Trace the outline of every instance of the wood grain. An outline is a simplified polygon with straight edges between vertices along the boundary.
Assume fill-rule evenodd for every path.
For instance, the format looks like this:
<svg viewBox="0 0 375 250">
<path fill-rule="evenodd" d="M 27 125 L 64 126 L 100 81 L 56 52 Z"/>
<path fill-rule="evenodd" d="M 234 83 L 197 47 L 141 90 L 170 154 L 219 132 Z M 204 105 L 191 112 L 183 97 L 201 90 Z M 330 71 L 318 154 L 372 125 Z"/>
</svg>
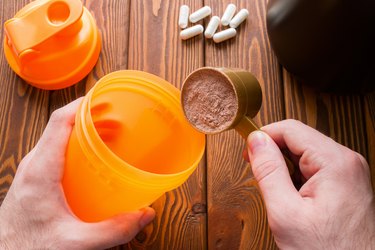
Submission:
<svg viewBox="0 0 375 250">
<path fill-rule="evenodd" d="M 0 74 L 1 78 L 0 89 L 0 180 L 0 204 L 1 204 L 10 186 L 16 171 L 17 167 L 22 159 L 35 145 L 43 131 L 48 119 L 48 111 L 49 93 L 32 87 L 19 78 L 10 68 L 5 58 L 3 50 L 1 48 L 0 63 Z M 29 1 L 24 0 L 20 1 L 1 1 L 0 6 L 0 19 L 2 24 L 7 20 L 13 17 L 19 9 L 26 5 Z M 2 31 L 0 37 L 1 42 L 5 39 Z"/>
<path fill-rule="evenodd" d="M 92 71 L 83 80 L 71 87 L 62 90 L 52 91 L 50 92 L 51 98 L 50 109 L 50 113 L 56 109 L 63 106 L 88 92 L 95 83 L 103 76 L 111 72 L 127 68 L 128 45 L 129 29 L 129 12 L 130 0 L 108 1 L 93 1 L 87 0 L 83 2 L 84 6 L 88 9 L 95 19 L 97 27 L 100 32 L 102 40 L 101 52 L 97 63 Z"/>
<path fill-rule="evenodd" d="M 233 131 L 223 133 L 208 137 L 207 150 L 207 175 L 208 221 L 208 249 L 272 249 L 276 247 L 267 223 L 265 208 L 259 191 L 254 180 L 249 166 L 242 158 L 242 151 L 245 145 L 244 140 Z M 265 19 L 266 5 L 265 1 L 222 1 L 206 0 L 204 4 L 212 7 L 212 14 L 221 16 L 229 3 L 235 3 L 238 9 L 247 8 L 251 14 L 247 20 L 237 29 L 238 33 L 235 38 L 219 44 L 215 44 L 210 40 L 206 40 L 205 53 L 205 61 L 207 66 L 229 67 L 245 69 L 253 73 L 260 82 L 263 92 L 263 104 L 259 113 L 255 120 L 260 125 L 283 119 L 284 115 L 281 74 L 278 64 L 271 50 L 266 33 Z"/>
<path fill-rule="evenodd" d="M 373 188 L 375 191 L 375 134 L 374 125 L 375 116 L 374 112 L 375 108 L 375 102 L 374 93 L 369 94 L 365 97 L 360 95 L 340 95 L 325 93 L 318 93 L 298 82 L 291 74 L 285 70 L 283 71 L 286 103 L 286 114 L 287 118 L 297 119 L 316 129 L 342 144 L 363 155 L 369 163 L 371 174 Z"/>
<path fill-rule="evenodd" d="M 367 159 L 369 163 L 372 179 L 372 184 L 374 192 L 375 190 L 375 92 L 374 92 L 367 95 L 366 96 L 364 106 L 365 104 L 365 109 L 366 127 L 367 137 L 368 155 Z"/>
<path fill-rule="evenodd" d="M 286 106 L 286 114 L 287 118 L 297 119 L 316 129 L 342 144 L 362 154 L 367 158 L 366 132 L 365 117 L 363 105 L 363 97 L 356 95 L 340 95 L 325 93 L 318 93 L 311 89 L 306 87 L 297 81 L 291 74 L 285 70 L 283 71 Z"/>
<path fill-rule="evenodd" d="M 51 113 L 58 108 L 85 94 L 99 78 L 111 72 L 122 69 L 142 70 L 160 76 L 180 89 L 184 78 L 196 68 L 204 66 L 220 66 L 247 69 L 257 77 L 263 89 L 263 105 L 255 120 L 258 125 L 263 125 L 286 118 L 292 118 L 300 120 L 365 156 L 370 165 L 374 190 L 375 183 L 375 93 L 369 94 L 364 98 L 360 96 L 345 96 L 317 93 L 299 83 L 287 72 L 280 67 L 269 45 L 265 24 L 266 3 L 260 0 L 250 1 L 181 0 L 175 1 L 149 0 L 84 0 L 84 4 L 95 17 L 102 39 L 102 50 L 97 65 L 86 78 L 72 87 L 56 91 L 45 91 L 29 86 L 9 68 L 2 49 L 0 53 L 0 75 L 2 80 L 0 84 L 0 205 L 6 195 L 21 159 L 29 152 L 39 139 Z M 151 206 L 158 212 L 155 221 L 138 234 L 132 242 L 112 249 L 277 249 L 268 226 L 264 205 L 249 165 L 242 160 L 243 139 L 232 130 L 218 135 L 208 136 L 207 151 L 198 168 L 185 184 L 179 188 L 164 195 Z M 234 3 L 239 8 L 247 8 L 252 15 L 237 29 L 238 35 L 232 40 L 218 44 L 199 36 L 186 41 L 179 39 L 178 14 L 180 5 L 187 4 L 192 12 L 207 4 L 212 7 L 212 14 L 221 16 L 228 3 Z M 0 18 L 2 24 L 31 0 L 6 1 L 0 1 Z M 4 41 L 4 33 L 0 32 L 0 41 Z M 209 20 L 199 21 L 206 26 Z"/>
<path fill-rule="evenodd" d="M 202 6 L 202 2 L 193 0 L 189 1 L 176 1 L 145 0 L 141 1 L 131 1 L 129 47 L 128 65 L 129 69 L 142 70 L 162 77 L 180 89 L 183 80 L 192 70 L 203 65 L 203 38 L 195 38 L 185 42 L 181 41 L 179 37 L 178 16 L 180 4 L 186 3 L 192 9 L 197 9 Z M 197 170 L 182 187 L 168 193 L 152 205 L 156 209 L 157 216 L 153 224 L 141 233 L 128 245 L 128 249 L 206 249 L 206 202 L 205 163 L 204 158 Z"/>
<path fill-rule="evenodd" d="M 93 70 L 83 80 L 71 87 L 61 90 L 51 92 L 50 113 L 56 109 L 63 106 L 88 92 L 100 78 L 109 73 L 119 70 L 127 69 L 128 51 L 130 8 L 130 0 L 102 1 L 93 1 L 88 0 L 83 1 L 84 5 L 91 13 L 96 20 L 96 24 L 100 32 L 102 41 L 101 52 L 97 63 Z M 112 249 L 120 249 L 123 247 L 119 246 Z"/>
</svg>

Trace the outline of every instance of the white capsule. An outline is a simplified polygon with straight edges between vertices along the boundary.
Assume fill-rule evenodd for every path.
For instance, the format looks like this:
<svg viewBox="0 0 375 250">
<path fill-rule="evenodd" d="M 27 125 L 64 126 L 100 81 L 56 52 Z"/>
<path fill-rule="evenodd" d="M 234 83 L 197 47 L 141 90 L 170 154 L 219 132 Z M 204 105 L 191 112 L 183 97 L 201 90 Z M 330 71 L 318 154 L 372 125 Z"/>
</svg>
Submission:
<svg viewBox="0 0 375 250">
<path fill-rule="evenodd" d="M 241 9 L 233 18 L 230 22 L 230 24 L 229 24 L 231 28 L 236 28 L 248 17 L 249 13 L 247 9 Z"/>
<path fill-rule="evenodd" d="M 189 28 L 185 29 L 180 32 L 180 36 L 182 40 L 186 40 L 202 33 L 204 29 L 202 25 L 198 24 L 198 25 L 193 26 Z"/>
<path fill-rule="evenodd" d="M 212 38 L 216 31 L 220 23 L 220 18 L 217 16 L 213 16 L 207 26 L 204 34 L 206 38 Z"/>
<path fill-rule="evenodd" d="M 209 6 L 205 6 L 192 13 L 189 18 L 190 22 L 195 23 L 200 20 L 206 17 L 211 14 L 211 8 Z"/>
<path fill-rule="evenodd" d="M 229 4 L 224 12 L 223 17 L 222 15 L 221 22 L 223 26 L 225 26 L 229 25 L 230 22 L 234 15 L 236 10 L 236 6 L 233 4 Z"/>
<path fill-rule="evenodd" d="M 229 28 L 227 29 L 217 33 L 213 36 L 213 39 L 215 43 L 219 43 L 223 41 L 227 40 L 235 36 L 236 34 L 236 30 L 233 28 Z"/>
<path fill-rule="evenodd" d="M 189 11 L 189 7 L 187 5 L 183 5 L 180 7 L 179 18 L 179 27 L 182 28 L 186 28 L 188 25 Z"/>
</svg>

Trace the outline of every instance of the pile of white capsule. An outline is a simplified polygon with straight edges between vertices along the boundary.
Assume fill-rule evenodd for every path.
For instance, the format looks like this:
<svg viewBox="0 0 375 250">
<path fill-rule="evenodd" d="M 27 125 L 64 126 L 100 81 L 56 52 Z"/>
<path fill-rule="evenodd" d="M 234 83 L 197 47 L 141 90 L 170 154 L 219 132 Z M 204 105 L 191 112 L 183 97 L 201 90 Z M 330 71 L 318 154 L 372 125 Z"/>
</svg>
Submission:
<svg viewBox="0 0 375 250">
<path fill-rule="evenodd" d="M 249 13 L 247 9 L 242 9 L 235 15 L 236 10 L 236 6 L 233 4 L 229 4 L 225 10 L 221 19 L 217 16 L 212 16 L 208 24 L 204 33 L 204 36 L 209 39 L 212 38 L 215 43 L 219 43 L 234 37 L 237 33 L 236 29 L 243 21 L 247 19 Z M 194 12 L 189 16 L 190 9 L 188 5 L 183 5 L 180 7 L 179 18 L 179 27 L 183 29 L 180 33 L 181 40 L 186 40 L 203 33 L 204 29 L 202 25 L 198 24 L 191 27 L 187 28 L 189 20 L 193 24 L 205 18 L 211 14 L 211 9 L 209 6 L 205 6 Z M 215 33 L 218 28 L 220 24 L 224 26 L 228 26 L 230 27 L 219 32 Z"/>
</svg>

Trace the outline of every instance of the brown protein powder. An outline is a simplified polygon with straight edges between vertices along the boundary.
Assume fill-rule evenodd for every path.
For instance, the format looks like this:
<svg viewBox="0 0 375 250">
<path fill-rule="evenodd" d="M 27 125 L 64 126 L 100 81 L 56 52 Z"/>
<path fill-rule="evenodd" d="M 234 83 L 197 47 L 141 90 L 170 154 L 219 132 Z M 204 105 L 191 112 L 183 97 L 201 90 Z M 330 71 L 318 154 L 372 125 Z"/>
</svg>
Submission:
<svg viewBox="0 0 375 250">
<path fill-rule="evenodd" d="M 231 125 L 237 114 L 238 106 L 236 94 L 228 78 L 223 74 L 212 69 L 202 69 L 191 74 L 185 81 L 182 94 L 182 103 L 185 115 L 191 124 L 199 130 L 206 133 L 213 133 L 223 131 Z"/>
</svg>

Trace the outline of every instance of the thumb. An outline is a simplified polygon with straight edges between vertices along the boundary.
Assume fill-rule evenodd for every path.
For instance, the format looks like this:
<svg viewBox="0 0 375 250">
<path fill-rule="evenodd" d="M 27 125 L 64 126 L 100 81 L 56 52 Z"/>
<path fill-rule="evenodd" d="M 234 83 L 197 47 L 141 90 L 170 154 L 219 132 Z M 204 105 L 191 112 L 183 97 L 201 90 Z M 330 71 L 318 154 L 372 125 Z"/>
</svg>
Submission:
<svg viewBox="0 0 375 250">
<path fill-rule="evenodd" d="M 261 131 L 254 131 L 249 136 L 247 140 L 248 152 L 251 165 L 254 176 L 257 181 L 268 209 L 271 209 L 271 212 L 280 208 L 280 206 L 289 205 L 294 201 L 300 200 L 302 199 L 298 192 L 295 188 L 289 175 L 288 169 L 282 154 L 275 142 L 265 133 Z"/>
<path fill-rule="evenodd" d="M 80 231 L 85 233 L 81 235 L 81 239 L 84 244 L 89 249 L 103 249 L 112 247 L 124 244 L 132 240 L 140 230 L 141 230 L 153 220 L 155 216 L 155 211 L 151 208 L 147 207 L 138 211 L 130 212 L 118 215 L 104 221 L 99 222 L 95 223 L 85 223 L 84 228 Z"/>
</svg>

